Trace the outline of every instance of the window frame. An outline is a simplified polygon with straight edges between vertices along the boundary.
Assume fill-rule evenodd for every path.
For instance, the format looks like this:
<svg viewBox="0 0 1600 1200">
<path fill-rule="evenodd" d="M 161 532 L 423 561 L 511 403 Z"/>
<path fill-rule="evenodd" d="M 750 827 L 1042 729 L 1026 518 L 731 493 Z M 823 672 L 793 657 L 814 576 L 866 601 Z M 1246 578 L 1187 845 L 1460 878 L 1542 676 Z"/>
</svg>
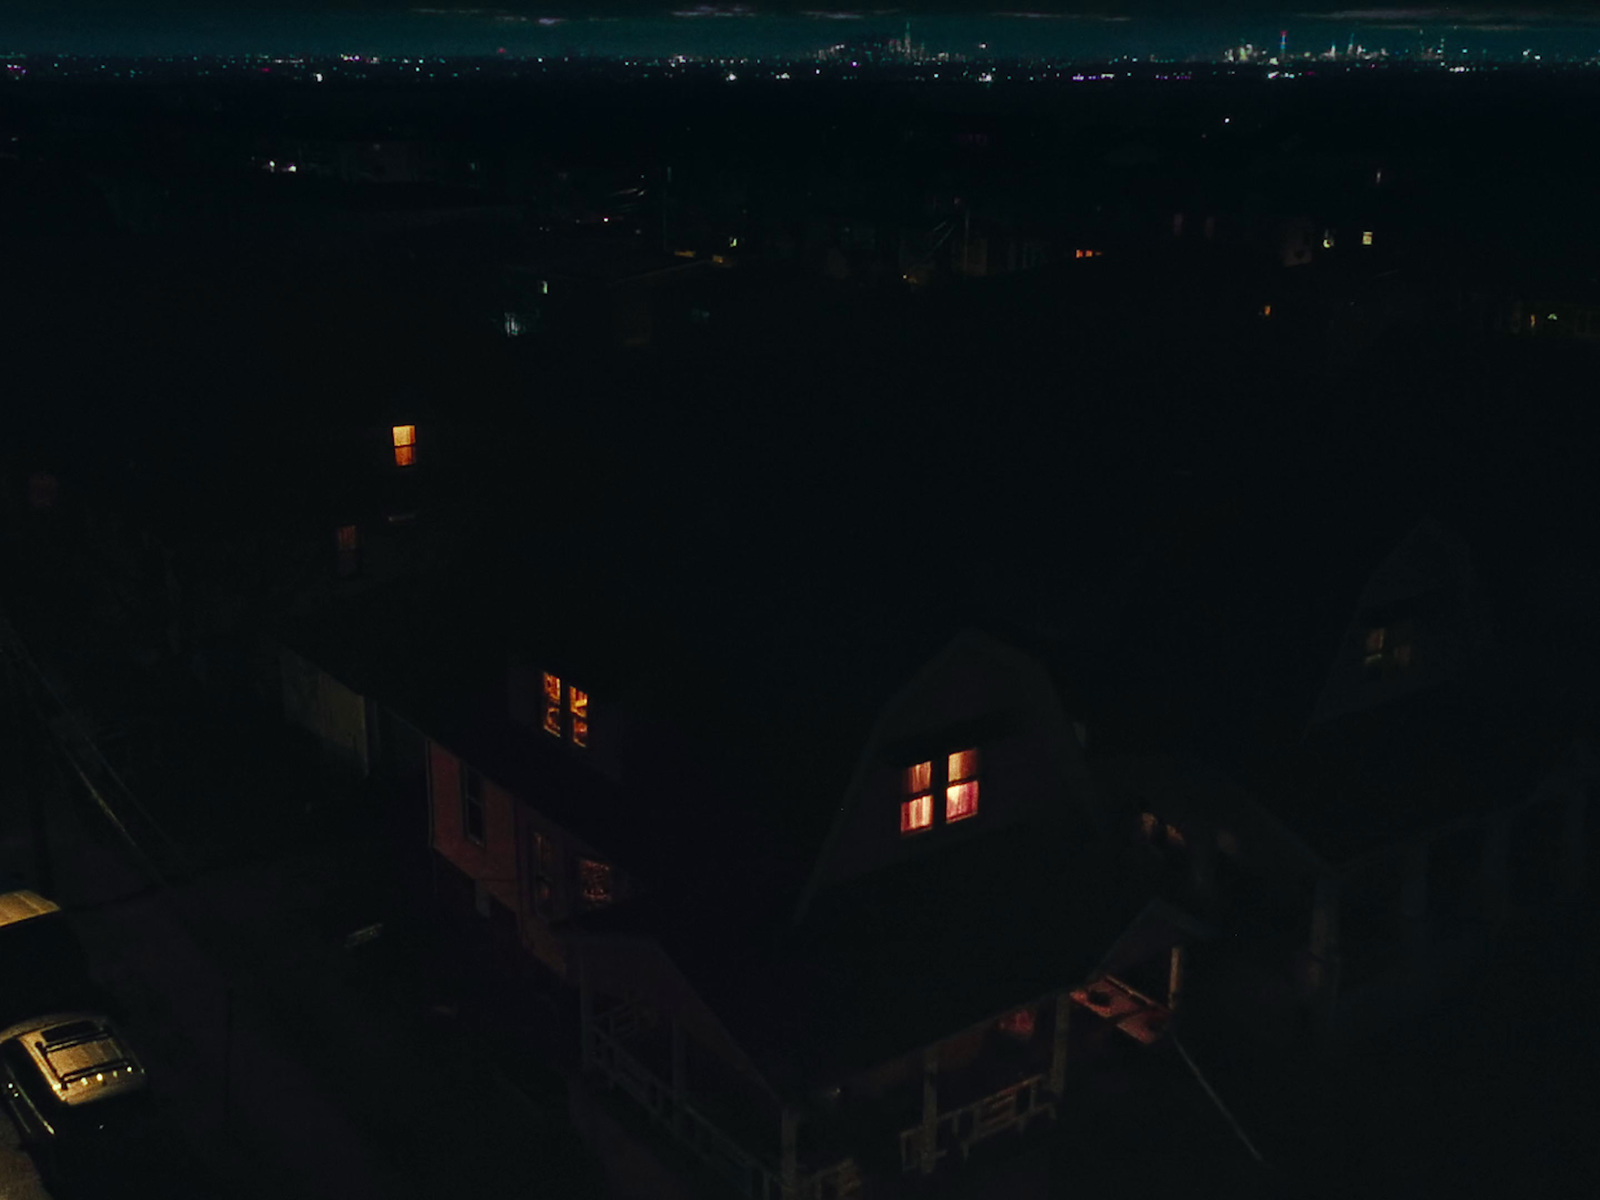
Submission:
<svg viewBox="0 0 1600 1200">
<path fill-rule="evenodd" d="M 933 796 L 937 790 L 933 775 L 934 758 L 906 766 L 901 771 L 900 834 L 902 838 L 915 836 L 932 830 L 934 826 Z M 917 815 L 923 816 L 924 820 L 917 821 Z"/>
<path fill-rule="evenodd" d="M 946 757 L 946 777 L 944 785 L 944 824 L 948 825 L 976 817 L 979 812 L 979 801 L 981 793 L 982 758 L 979 747 L 975 745 L 965 749 L 948 753 Z M 957 789 L 970 788 L 970 808 L 952 816 Z M 953 775 L 954 765 L 957 758 L 970 758 L 970 762 L 963 764 L 967 773 L 958 778 Z"/>
</svg>

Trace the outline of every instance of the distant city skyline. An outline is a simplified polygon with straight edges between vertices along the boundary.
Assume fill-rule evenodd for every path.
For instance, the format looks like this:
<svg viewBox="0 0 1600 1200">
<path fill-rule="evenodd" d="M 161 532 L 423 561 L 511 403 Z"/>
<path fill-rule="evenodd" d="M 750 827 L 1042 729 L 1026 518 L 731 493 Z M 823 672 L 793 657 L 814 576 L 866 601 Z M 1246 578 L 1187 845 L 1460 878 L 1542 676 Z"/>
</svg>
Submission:
<svg viewBox="0 0 1600 1200">
<path fill-rule="evenodd" d="M 12 14 L 0 28 L 0 53 L 42 51 L 83 54 L 330 53 L 549 56 L 798 56 L 832 44 L 900 34 L 908 19 L 928 51 L 1000 57 L 1213 57 L 1242 42 L 1274 46 L 1286 30 L 1291 52 L 1358 43 L 1404 53 L 1438 40 L 1470 54 L 1600 55 L 1600 16 L 1558 7 L 1337 6 L 1328 4 L 1270 5 L 1241 0 L 1216 6 L 1206 16 L 1174 15 L 1177 6 L 1158 0 L 1107 0 L 1094 12 L 1036 11 L 1040 0 L 1020 0 L 990 12 L 972 12 L 973 5 L 921 0 L 915 8 L 870 10 L 828 6 L 716 4 L 644 5 L 623 0 L 586 6 L 573 0 L 476 6 L 437 0 L 408 4 L 385 0 L 328 5 L 302 0 L 269 11 L 255 3 L 153 5 L 136 12 L 98 0 L 65 0 L 56 6 Z"/>
</svg>

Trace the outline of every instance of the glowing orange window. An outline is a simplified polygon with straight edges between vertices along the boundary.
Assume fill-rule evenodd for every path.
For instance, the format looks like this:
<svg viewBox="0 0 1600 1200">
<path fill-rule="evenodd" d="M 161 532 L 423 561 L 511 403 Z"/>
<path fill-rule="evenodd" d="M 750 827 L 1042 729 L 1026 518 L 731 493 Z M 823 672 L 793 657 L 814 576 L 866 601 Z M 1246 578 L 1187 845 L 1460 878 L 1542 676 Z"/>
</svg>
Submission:
<svg viewBox="0 0 1600 1200">
<path fill-rule="evenodd" d="M 587 693 L 574 687 L 568 687 L 568 710 L 571 717 L 570 738 L 575 745 L 582 747 L 587 746 L 588 718 L 588 705 L 589 701 Z"/>
<path fill-rule="evenodd" d="M 562 708 L 561 704 L 562 694 L 560 677 L 544 672 L 543 677 L 544 703 L 543 729 L 552 736 L 560 737 L 562 732 L 561 724 Z"/>
<path fill-rule="evenodd" d="M 413 465 L 415 458 L 415 441 L 416 433 L 414 425 L 397 425 L 392 428 L 392 435 L 395 464 L 402 467 Z"/>
<path fill-rule="evenodd" d="M 900 830 L 903 835 L 930 828 L 932 824 L 932 762 L 923 762 L 905 769 L 905 790 L 906 796 L 901 805 Z"/>
<path fill-rule="evenodd" d="M 974 748 L 953 753 L 948 756 L 948 786 L 946 790 L 946 802 L 945 819 L 947 823 L 968 818 L 977 815 L 979 793 L 978 770 L 978 751 Z"/>
</svg>

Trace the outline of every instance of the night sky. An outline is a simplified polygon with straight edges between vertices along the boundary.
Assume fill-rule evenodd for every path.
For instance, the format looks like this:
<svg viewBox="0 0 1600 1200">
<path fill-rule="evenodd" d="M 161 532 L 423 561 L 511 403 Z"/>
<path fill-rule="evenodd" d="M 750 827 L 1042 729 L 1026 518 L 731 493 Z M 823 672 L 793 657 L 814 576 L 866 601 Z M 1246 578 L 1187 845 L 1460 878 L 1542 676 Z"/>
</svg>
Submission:
<svg viewBox="0 0 1600 1200">
<path fill-rule="evenodd" d="M 1354 40 L 1399 51 L 1444 37 L 1470 53 L 1504 54 L 1526 48 L 1547 55 L 1600 54 L 1600 14 L 1593 5 L 1557 0 L 1553 3 L 1470 5 L 1340 4 L 1326 0 L 1229 0 L 1203 5 L 1175 0 L 1102 0 L 1087 6 L 1040 0 L 997 0 L 987 5 L 967 0 L 918 0 L 900 7 L 860 8 L 825 0 L 753 0 L 747 3 L 645 0 L 502 0 L 498 5 L 448 0 L 177 0 L 130 3 L 114 0 L 21 0 L 0 24 L 0 53 L 32 51 L 120 54 L 251 53 L 483 54 L 504 50 L 512 56 L 718 54 L 733 56 L 803 54 L 837 42 L 899 32 L 910 18 L 915 39 L 933 52 L 1002 57 L 1214 56 L 1224 47 L 1246 41 L 1272 43 L 1287 28 L 1292 47 L 1311 48 Z"/>
</svg>

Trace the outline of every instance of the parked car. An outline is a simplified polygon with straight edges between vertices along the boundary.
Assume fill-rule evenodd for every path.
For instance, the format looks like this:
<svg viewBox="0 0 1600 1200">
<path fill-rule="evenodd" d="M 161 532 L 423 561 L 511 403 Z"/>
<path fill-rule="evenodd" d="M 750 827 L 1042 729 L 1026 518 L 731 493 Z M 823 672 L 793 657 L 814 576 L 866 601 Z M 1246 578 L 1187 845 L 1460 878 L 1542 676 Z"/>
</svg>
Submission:
<svg viewBox="0 0 1600 1200">
<path fill-rule="evenodd" d="M 97 1163 L 116 1164 L 130 1141 L 137 1142 L 149 1120 L 149 1087 L 143 1066 L 109 1017 L 71 1011 L 32 1019 L 0 1030 L 0 1086 L 7 1110 L 24 1144 L 33 1150 L 48 1180 L 65 1168 L 92 1170 Z"/>
</svg>

